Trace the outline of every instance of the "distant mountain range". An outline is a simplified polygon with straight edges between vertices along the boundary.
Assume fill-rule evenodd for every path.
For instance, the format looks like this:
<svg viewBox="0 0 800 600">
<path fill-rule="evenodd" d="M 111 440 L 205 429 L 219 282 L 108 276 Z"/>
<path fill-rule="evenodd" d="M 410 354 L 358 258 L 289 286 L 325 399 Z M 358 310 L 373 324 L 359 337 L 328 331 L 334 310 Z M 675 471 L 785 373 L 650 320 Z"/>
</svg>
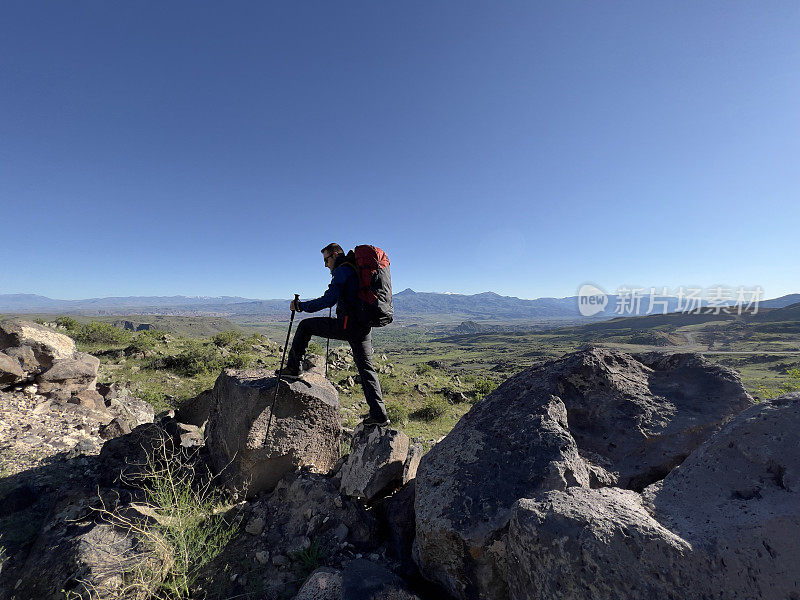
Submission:
<svg viewBox="0 0 800 600">
<path fill-rule="evenodd" d="M 21 313 L 58 312 L 69 314 L 102 315 L 127 314 L 160 314 L 220 316 L 239 313 L 235 307 L 244 305 L 248 306 L 256 303 L 275 308 L 288 306 L 288 300 L 252 300 L 240 297 L 166 296 L 137 296 L 94 298 L 78 300 L 60 300 L 32 294 L 0 294 L 0 311 Z"/>
<path fill-rule="evenodd" d="M 184 296 L 152 297 L 144 296 L 96 298 L 81 300 L 59 300 L 31 294 L 0 294 L 0 311 L 7 313 L 54 313 L 88 315 L 112 315 L 153 314 L 265 319 L 283 318 L 287 316 L 289 299 L 274 299 L 262 300 L 237 297 L 190 297 Z M 605 310 L 590 318 L 582 317 L 578 307 L 578 297 L 523 299 L 487 292 L 471 295 L 432 293 L 406 289 L 393 295 L 396 321 L 431 320 L 519 321 L 562 319 L 604 320 L 621 316 L 616 310 L 620 298 L 610 294 Z M 792 294 L 761 302 L 759 306 L 766 308 L 780 308 L 800 302 L 800 294 Z M 661 297 L 665 304 L 658 307 L 660 313 L 666 305 L 667 313 L 678 310 L 678 299 L 674 297 Z M 646 314 L 650 297 L 644 297 L 639 314 Z"/>
</svg>

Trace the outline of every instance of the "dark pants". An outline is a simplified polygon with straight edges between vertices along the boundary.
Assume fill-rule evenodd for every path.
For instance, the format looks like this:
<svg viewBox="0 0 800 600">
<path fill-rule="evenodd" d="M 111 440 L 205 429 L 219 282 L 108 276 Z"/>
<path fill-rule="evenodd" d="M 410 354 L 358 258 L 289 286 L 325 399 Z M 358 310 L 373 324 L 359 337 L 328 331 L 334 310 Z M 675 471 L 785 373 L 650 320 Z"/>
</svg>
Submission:
<svg viewBox="0 0 800 600">
<path fill-rule="evenodd" d="M 382 392 L 375 368 L 372 361 L 371 329 L 349 323 L 346 331 L 336 319 L 327 317 L 316 317 L 302 320 L 298 325 L 288 356 L 287 368 L 292 371 L 297 371 L 300 367 L 300 362 L 313 335 L 334 339 L 348 341 L 352 349 L 354 360 L 361 379 L 361 383 L 370 412 L 370 416 L 383 422 L 387 417 L 386 409 L 382 399 Z"/>
</svg>

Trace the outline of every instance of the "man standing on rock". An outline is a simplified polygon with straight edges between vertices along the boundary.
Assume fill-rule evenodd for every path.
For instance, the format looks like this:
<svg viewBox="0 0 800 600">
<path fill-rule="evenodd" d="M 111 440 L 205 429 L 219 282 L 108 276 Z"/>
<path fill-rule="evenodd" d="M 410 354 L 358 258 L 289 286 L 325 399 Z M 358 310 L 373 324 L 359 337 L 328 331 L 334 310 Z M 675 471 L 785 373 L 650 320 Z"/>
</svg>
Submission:
<svg viewBox="0 0 800 600">
<path fill-rule="evenodd" d="M 287 364 L 282 376 L 287 379 L 297 379 L 301 376 L 300 362 L 313 335 L 340 340 L 349 341 L 369 409 L 369 416 L 363 423 L 384 426 L 389 424 L 379 381 L 372 360 L 371 327 L 362 323 L 356 318 L 357 296 L 359 285 L 353 250 L 346 255 L 339 244 L 331 243 L 321 250 L 325 266 L 330 269 L 332 280 L 324 295 L 316 299 L 303 302 L 291 302 L 289 309 L 300 312 L 315 312 L 336 305 L 336 318 L 322 317 L 308 318 L 300 321 L 289 352 Z"/>
</svg>

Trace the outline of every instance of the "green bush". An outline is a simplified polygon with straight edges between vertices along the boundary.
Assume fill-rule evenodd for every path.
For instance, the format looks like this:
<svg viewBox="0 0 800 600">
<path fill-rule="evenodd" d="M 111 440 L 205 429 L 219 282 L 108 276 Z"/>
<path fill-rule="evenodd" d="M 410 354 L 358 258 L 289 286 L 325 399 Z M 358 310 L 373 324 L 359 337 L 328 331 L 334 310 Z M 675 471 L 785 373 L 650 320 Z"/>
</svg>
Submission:
<svg viewBox="0 0 800 600">
<path fill-rule="evenodd" d="M 137 563 L 126 562 L 127 568 L 122 573 L 124 584 L 117 597 L 189 599 L 204 567 L 220 554 L 238 532 L 234 520 L 224 515 L 231 502 L 212 486 L 212 481 L 201 482 L 188 458 L 183 454 L 172 455 L 163 441 L 148 458 L 143 479 L 134 484 L 142 490 L 145 498 L 144 509 L 150 517 L 146 520 L 131 520 L 125 515 L 102 509 L 102 516 L 106 521 L 131 532 L 142 544 L 147 551 L 142 557 L 154 557 L 155 561 L 146 559 Z M 315 556 L 309 552 L 309 561 Z"/>
<path fill-rule="evenodd" d="M 205 344 L 193 340 L 177 355 L 167 360 L 167 366 L 177 372 L 189 376 L 193 376 L 213 372 L 222 368 L 222 357 L 217 347 L 212 344 Z"/>
<path fill-rule="evenodd" d="M 254 355 L 247 353 L 230 353 L 223 361 L 223 366 L 227 368 L 242 369 L 248 368 L 252 363 L 254 359 Z"/>
<path fill-rule="evenodd" d="M 460 380 L 461 380 L 462 384 L 474 384 L 478 377 L 475 373 L 467 371 L 468 372 L 462 372 L 458 375 Z"/>
<path fill-rule="evenodd" d="M 158 412 L 172 408 L 172 406 L 166 401 L 166 395 L 163 391 L 159 391 L 147 388 L 138 388 L 134 393 L 136 397 L 147 402 Z"/>
<path fill-rule="evenodd" d="M 145 359 L 141 364 L 141 369 L 157 370 L 168 369 L 175 369 L 174 357 L 158 354 Z"/>
<path fill-rule="evenodd" d="M 345 456 L 351 452 L 352 446 L 352 438 L 343 438 L 340 445 L 340 458 Z M 353 423 L 353 427 L 357 424 Z M 349 426 L 346 423 L 345 426 Z"/>
<path fill-rule="evenodd" d="M 789 377 L 777 387 L 771 387 L 760 385 L 758 389 L 760 395 L 762 399 L 772 399 L 791 392 L 800 391 L 800 368 L 795 368 L 787 370 L 786 375 Z"/>
<path fill-rule="evenodd" d="M 430 365 L 425 363 L 418 363 L 415 368 L 416 375 L 424 375 L 432 372 L 434 368 Z"/>
<path fill-rule="evenodd" d="M 77 330 L 80 326 L 79 322 L 73 318 L 68 316 L 59 316 L 55 321 L 56 325 L 65 329 L 69 332 Z"/>
<path fill-rule="evenodd" d="M 475 382 L 474 389 L 476 400 L 479 400 L 493 391 L 498 387 L 497 383 L 490 379 L 485 377 L 478 377 Z"/>
<path fill-rule="evenodd" d="M 237 353 L 239 354 L 252 352 L 252 344 L 249 340 L 245 339 L 239 339 L 230 344 L 227 348 L 231 353 Z"/>
<path fill-rule="evenodd" d="M 324 348 L 319 344 L 315 342 L 311 342 L 307 348 L 307 353 L 310 354 L 320 355 L 324 354 Z"/>
<path fill-rule="evenodd" d="M 439 397 L 433 396 L 428 398 L 422 407 L 417 411 L 417 415 L 422 419 L 426 421 L 432 421 L 437 419 L 446 414 L 449 409 L 449 404 L 443 399 Z"/>
<path fill-rule="evenodd" d="M 79 342 L 89 344 L 102 344 L 115 345 L 127 343 L 132 340 L 132 335 L 129 331 L 119 328 L 107 323 L 96 321 L 91 322 L 80 326 L 72 333 L 72 337 Z"/>
<path fill-rule="evenodd" d="M 386 403 L 387 414 L 392 423 L 401 426 L 407 426 L 409 419 L 409 412 L 406 407 L 398 403 Z"/>
<path fill-rule="evenodd" d="M 158 344 L 159 336 L 154 331 L 145 330 L 136 334 L 126 350 L 129 354 L 132 353 L 142 352 L 143 353 L 153 349 Z"/>
<path fill-rule="evenodd" d="M 212 342 L 219 347 L 225 347 L 229 346 L 243 337 L 241 333 L 235 330 L 226 330 L 216 335 L 212 338 Z"/>
</svg>

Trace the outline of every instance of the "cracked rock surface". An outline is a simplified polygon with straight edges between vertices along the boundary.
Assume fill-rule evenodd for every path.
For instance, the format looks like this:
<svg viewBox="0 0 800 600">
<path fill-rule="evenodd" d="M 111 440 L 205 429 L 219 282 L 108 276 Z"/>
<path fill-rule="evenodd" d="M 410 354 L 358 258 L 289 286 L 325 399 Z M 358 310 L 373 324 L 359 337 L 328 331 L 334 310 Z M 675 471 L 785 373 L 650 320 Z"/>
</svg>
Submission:
<svg viewBox="0 0 800 600">
<path fill-rule="evenodd" d="M 662 481 L 647 487 L 642 494 L 616 488 L 589 490 L 574 488 L 520 500 L 514 508 L 508 536 L 510 597 L 516 600 L 576 600 L 589 597 L 598 600 L 629 598 L 706 600 L 713 599 L 796 598 L 800 571 L 797 559 L 800 534 L 800 392 L 755 405 L 739 414 Z"/>
</svg>

